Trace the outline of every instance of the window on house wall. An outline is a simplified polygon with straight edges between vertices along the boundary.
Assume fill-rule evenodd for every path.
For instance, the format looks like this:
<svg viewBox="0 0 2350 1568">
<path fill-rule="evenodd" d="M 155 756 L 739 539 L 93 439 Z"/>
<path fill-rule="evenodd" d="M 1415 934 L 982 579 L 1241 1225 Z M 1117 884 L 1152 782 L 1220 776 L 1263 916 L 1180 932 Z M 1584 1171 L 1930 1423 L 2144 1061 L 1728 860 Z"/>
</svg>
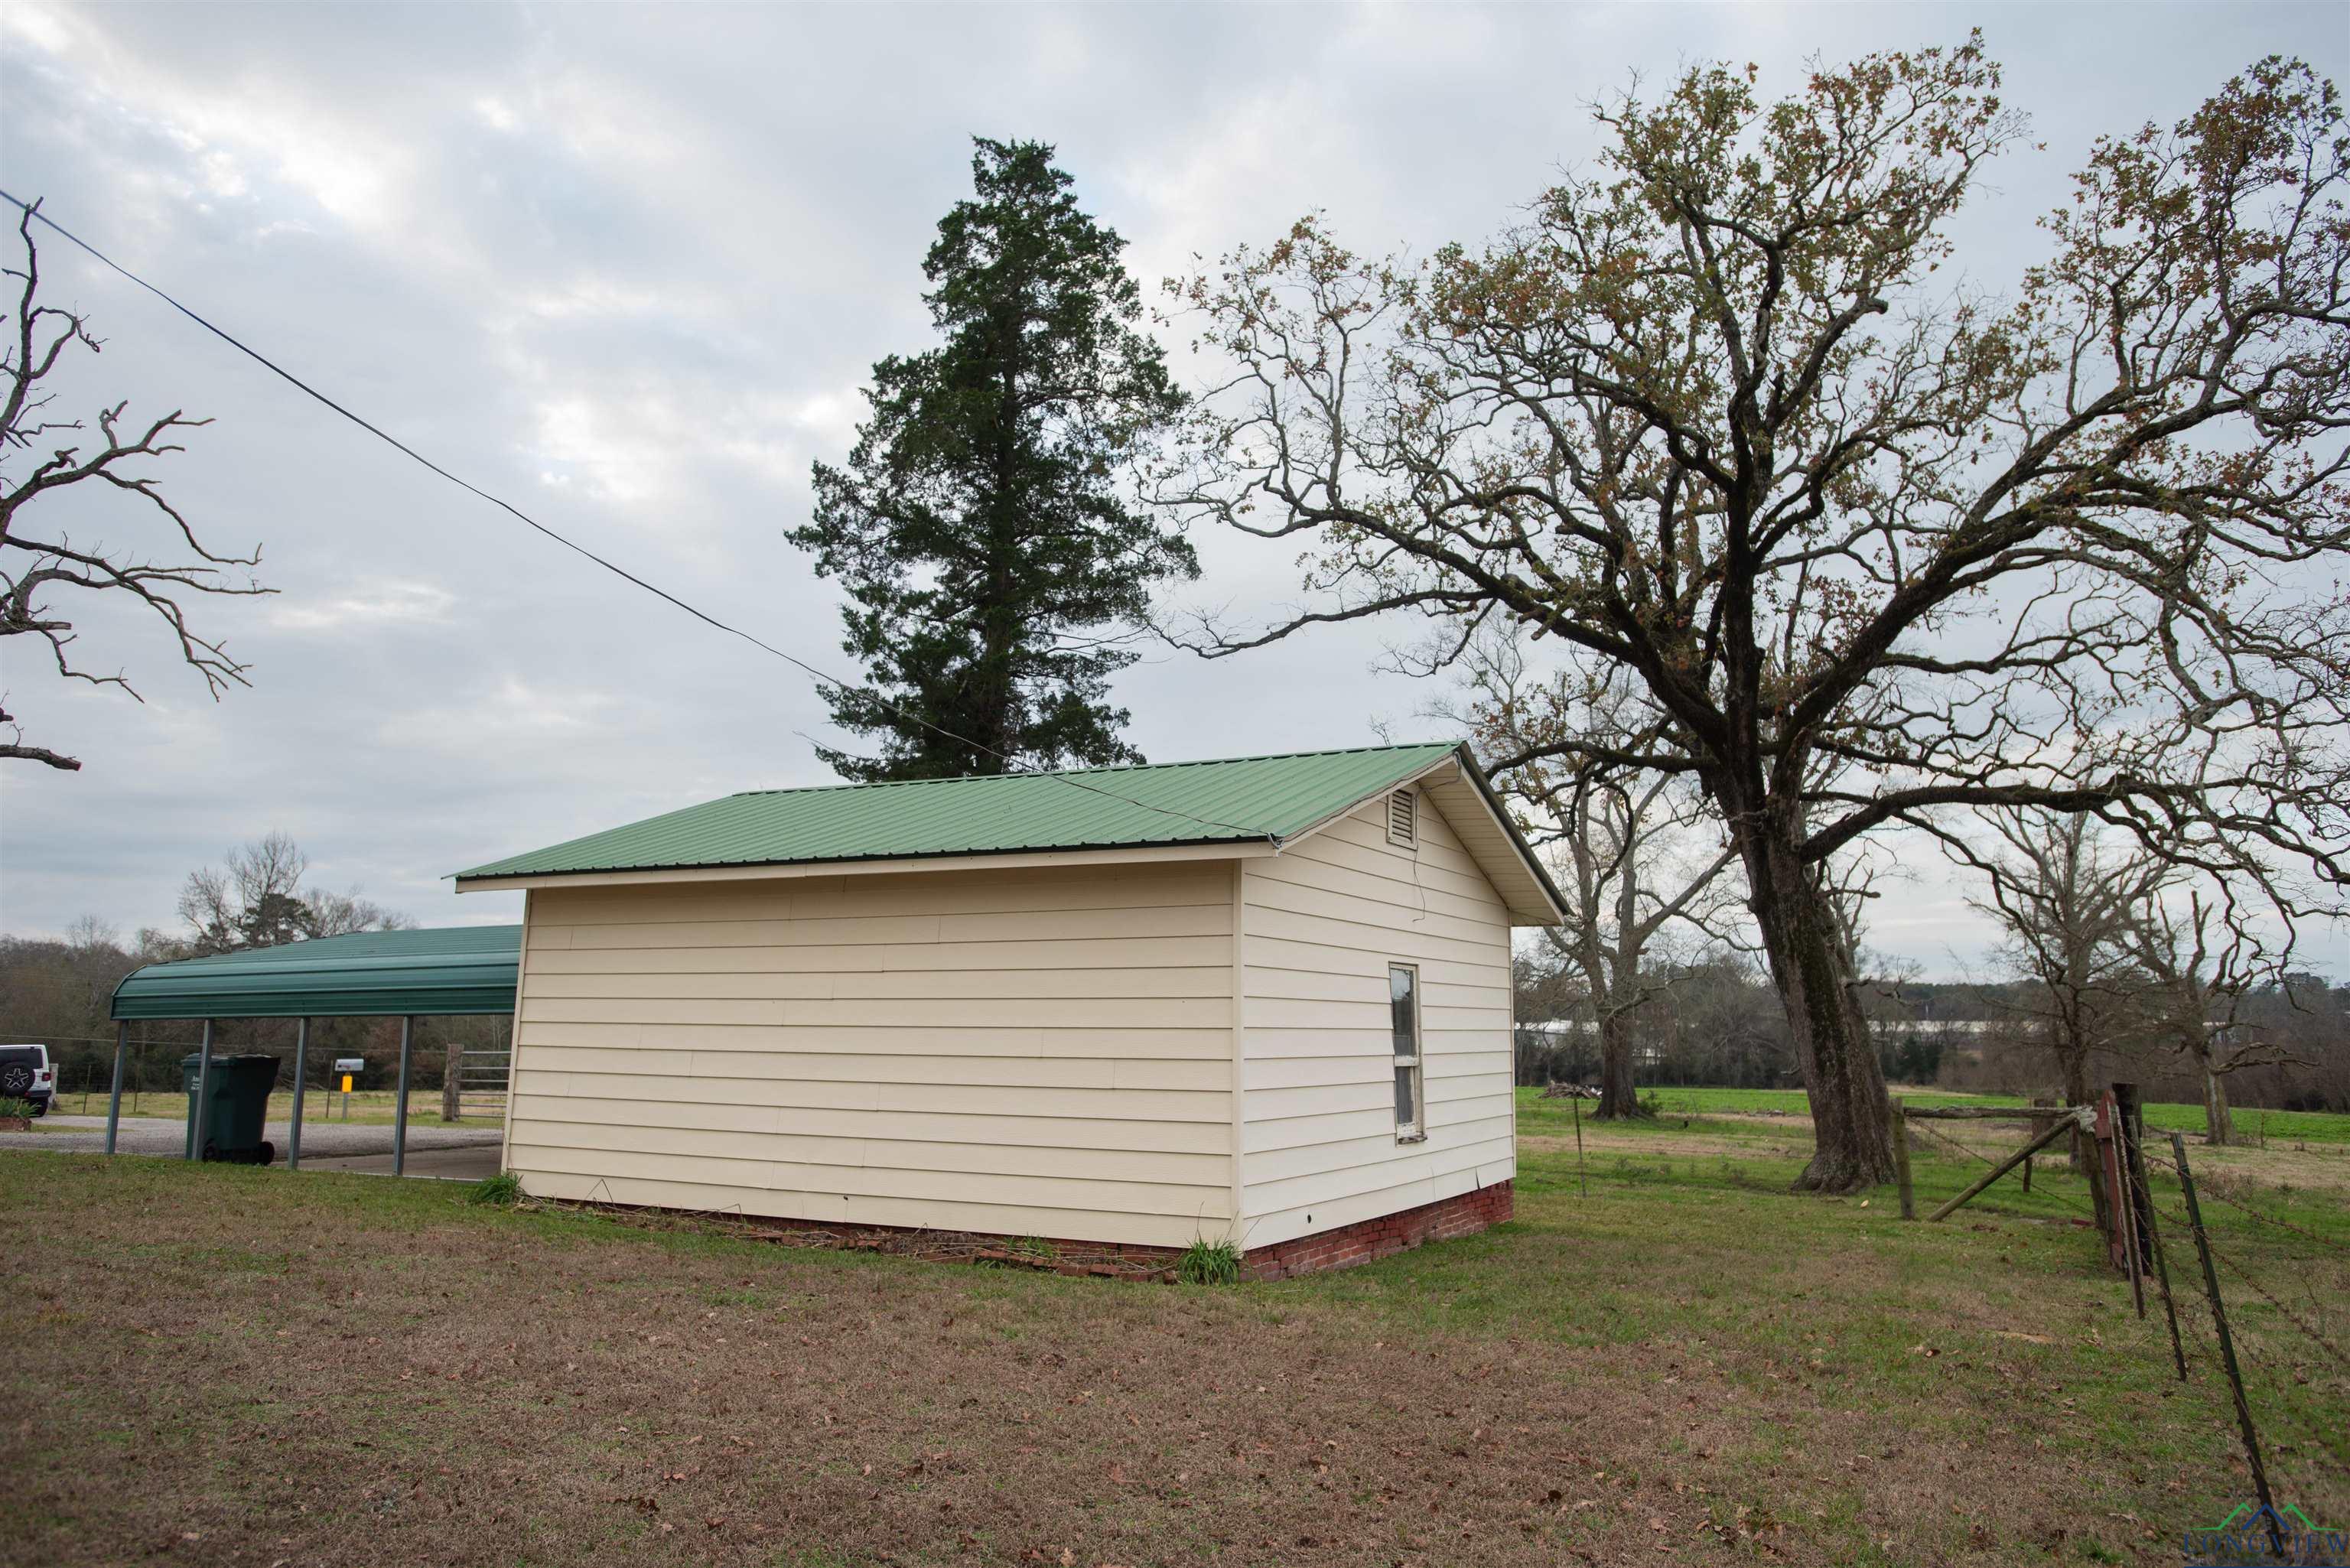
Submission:
<svg viewBox="0 0 2350 1568">
<path fill-rule="evenodd" d="M 1393 965 L 1389 968 L 1396 1126 L 1399 1141 L 1414 1141 L 1424 1136 L 1424 1116 L 1419 1010 L 1417 970 L 1409 966 Z"/>
<path fill-rule="evenodd" d="M 1388 801 L 1388 837 L 1391 843 L 1407 847 L 1415 846 L 1417 828 L 1416 795 L 1409 789 L 1392 791 Z"/>
</svg>

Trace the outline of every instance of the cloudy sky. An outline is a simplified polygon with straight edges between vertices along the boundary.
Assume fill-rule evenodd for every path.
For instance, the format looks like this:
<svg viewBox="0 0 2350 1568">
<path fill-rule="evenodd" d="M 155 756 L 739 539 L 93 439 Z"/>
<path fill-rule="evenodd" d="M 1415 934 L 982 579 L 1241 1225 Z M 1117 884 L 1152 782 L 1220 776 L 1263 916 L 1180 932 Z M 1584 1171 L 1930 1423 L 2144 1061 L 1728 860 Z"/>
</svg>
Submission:
<svg viewBox="0 0 2350 1568">
<path fill-rule="evenodd" d="M 1484 236 L 1596 145 L 1586 104 L 1627 79 L 1714 57 L 1760 64 L 1766 90 L 1794 86 L 1806 57 L 1956 41 L 1979 24 L 2043 147 L 2008 157 L 1958 235 L 1970 274 L 1997 287 L 2036 254 L 2033 226 L 2097 132 L 2180 118 L 2234 68 L 2273 50 L 2350 76 L 2350 34 L 2340 5 L 921 7 L 40 5 L 0 8 L 0 183 L 455 471 L 767 640 L 837 664 L 835 597 L 781 535 L 806 514 L 810 461 L 846 453 L 872 360 L 928 344 L 919 264 L 938 216 L 967 188 L 971 134 L 1051 140 L 1089 208 L 1124 234 L 1148 282 L 1317 208 L 1364 250 Z M 0 774 L 0 930 L 52 934 L 86 913 L 124 928 L 167 924 L 185 871 L 272 827 L 296 835 L 328 886 L 358 889 L 428 924 L 515 919 L 519 895 L 452 895 L 444 876 L 463 866 L 738 789 L 821 782 L 825 707 L 804 677 L 611 579 L 391 452 L 54 239 L 42 254 L 49 299 L 88 311 L 106 349 L 62 379 L 60 410 L 186 410 L 215 420 L 155 472 L 213 547 L 261 545 L 273 597 L 199 604 L 199 625 L 252 664 L 254 686 L 215 704 L 150 624 L 95 605 L 79 617 L 88 664 L 129 674 L 147 701 L 61 682 L 23 647 L 7 649 L 6 700 L 31 740 L 82 758 L 78 775 L 15 763 Z M 1427 732 L 1428 687 L 1373 670 L 1382 637 L 1349 630 L 1218 664 L 1162 654 L 1121 680 L 1139 744 L 1156 760 L 1355 744 Z M 1983 945 L 1958 888 L 1929 869 L 1877 911 L 1876 943 L 1947 974 Z M 1207 538 L 1199 601 L 1267 607 L 1294 592 L 1293 550 Z M 48 503 L 79 537 L 163 549 L 147 516 L 73 496 Z M 2338 934 L 2321 942 L 2330 968 L 2350 969 Z"/>
</svg>

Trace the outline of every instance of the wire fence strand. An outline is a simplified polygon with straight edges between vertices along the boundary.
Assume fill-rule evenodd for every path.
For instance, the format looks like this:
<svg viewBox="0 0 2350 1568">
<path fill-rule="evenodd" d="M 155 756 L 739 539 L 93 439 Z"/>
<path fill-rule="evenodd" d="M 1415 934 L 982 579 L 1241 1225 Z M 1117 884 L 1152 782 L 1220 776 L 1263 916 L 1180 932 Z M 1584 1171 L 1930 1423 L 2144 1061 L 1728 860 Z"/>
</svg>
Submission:
<svg viewBox="0 0 2350 1568">
<path fill-rule="evenodd" d="M 1905 1124 L 1989 1166 L 1996 1167 L 1997 1161 L 1949 1135 L 1943 1134 L 1929 1126 L 1905 1119 Z M 2045 1189 L 2053 1196 L 2067 1200 L 2074 1209 L 2090 1209 L 2089 1201 L 2085 1194 L 2067 1192 L 2061 1189 Z"/>
<path fill-rule="evenodd" d="M 2214 1187 L 2208 1175 L 2199 1179 L 2198 1197 L 2211 1199 L 2246 1214 L 2257 1221 L 2292 1233 L 2335 1251 L 2350 1254 L 2350 1245 L 2265 1213 Z M 2141 1149 L 2144 1158 L 2167 1168 L 2175 1176 L 2178 1173 L 2175 1162 L 2148 1149 Z"/>
</svg>

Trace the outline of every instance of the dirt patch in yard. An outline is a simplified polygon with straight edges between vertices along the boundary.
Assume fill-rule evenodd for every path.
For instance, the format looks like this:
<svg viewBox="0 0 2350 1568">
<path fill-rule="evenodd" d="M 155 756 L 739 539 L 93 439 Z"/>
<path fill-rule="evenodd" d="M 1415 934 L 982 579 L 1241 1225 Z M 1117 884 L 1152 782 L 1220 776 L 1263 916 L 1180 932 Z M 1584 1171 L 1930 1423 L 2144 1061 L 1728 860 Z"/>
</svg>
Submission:
<svg viewBox="0 0 2350 1568">
<path fill-rule="evenodd" d="M 15 1154 L 0 1163 L 23 1233 L 57 1239 L 17 1254 L 11 1296 L 25 1336 L 58 1353 L 2 1372 L 12 1417 L 0 1430 L 0 1563 L 308 1565 L 726 1563 L 813 1568 L 867 1563 L 1262 1564 L 1791 1562 L 2007 1563 L 2174 1550 L 2157 1504 L 2197 1502 L 2216 1480 L 2203 1419 L 2148 1383 L 2113 1392 L 2110 1439 L 2050 1395 L 2050 1361 L 2083 1342 L 2077 1309 L 2058 1312 L 2060 1345 L 1974 1332 L 2047 1329 L 2052 1316 L 1995 1293 L 1891 1305 L 1909 1264 L 1864 1238 L 1705 1303 L 1717 1241 L 1702 1224 L 1637 1281 L 1605 1224 L 1655 1227 L 1635 1191 L 1605 1211 L 1522 1199 L 1522 1223 L 1329 1281 L 1217 1291 L 1054 1277 L 768 1245 L 586 1216 L 473 1209 L 444 1186 Z M 1527 1277 L 1575 1296 L 1619 1290 L 1651 1305 L 1648 1322 L 1619 1334 L 1573 1302 L 1556 1324 L 1511 1304 Z M 1773 1197 L 1721 1228 L 1769 1259 L 1825 1207 Z M 1949 1252 L 2041 1245 L 1946 1231 L 1920 1244 Z M 1430 1324 L 1427 1311 L 1461 1314 L 1461 1332 Z"/>
</svg>

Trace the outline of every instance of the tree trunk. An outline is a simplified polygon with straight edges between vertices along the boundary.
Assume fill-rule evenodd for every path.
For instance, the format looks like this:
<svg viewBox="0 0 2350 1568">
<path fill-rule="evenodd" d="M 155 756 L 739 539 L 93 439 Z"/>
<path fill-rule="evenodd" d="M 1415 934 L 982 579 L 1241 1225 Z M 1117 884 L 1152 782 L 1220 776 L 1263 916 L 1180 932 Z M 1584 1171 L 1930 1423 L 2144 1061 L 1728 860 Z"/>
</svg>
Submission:
<svg viewBox="0 0 2350 1568">
<path fill-rule="evenodd" d="M 2222 1076 L 2212 1069 L 2207 1057 L 2202 1064 L 2208 1141 L 2215 1146 L 2233 1143 L 2231 1118 Z"/>
<path fill-rule="evenodd" d="M 1600 1119 L 1627 1119 L 1640 1116 L 1634 1074 L 1632 1033 L 1621 1011 L 1607 1009 L 1601 1012 L 1597 1024 L 1601 1066 L 1601 1096 L 1596 1115 Z"/>
<path fill-rule="evenodd" d="M 2075 1107 L 2090 1104 L 2092 1099 L 2087 1082 L 2087 1051 L 2086 1046 L 2074 1044 L 2061 1048 L 2058 1053 L 2064 1078 L 2064 1105 Z M 2068 1143 L 2068 1164 L 2074 1174 L 2092 1174 L 2098 1167 L 2095 1138 L 2076 1127 Z"/>
<path fill-rule="evenodd" d="M 1794 1188 L 1825 1194 L 1845 1194 L 1890 1181 L 1896 1175 L 1885 1084 L 1866 1025 L 1854 997 L 1835 910 L 1792 846 L 1764 844 L 1746 849 L 1754 912 L 1785 1012 L 1813 1116 L 1816 1149 Z"/>
</svg>

